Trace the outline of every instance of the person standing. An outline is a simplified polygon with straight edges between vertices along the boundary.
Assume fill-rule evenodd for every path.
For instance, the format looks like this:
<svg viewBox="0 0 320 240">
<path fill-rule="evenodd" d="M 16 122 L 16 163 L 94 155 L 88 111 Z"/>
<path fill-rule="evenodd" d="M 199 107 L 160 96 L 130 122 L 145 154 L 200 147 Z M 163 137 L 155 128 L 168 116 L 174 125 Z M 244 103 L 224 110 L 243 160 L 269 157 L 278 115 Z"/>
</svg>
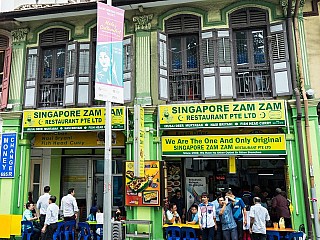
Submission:
<svg viewBox="0 0 320 240">
<path fill-rule="evenodd" d="M 233 209 L 232 207 L 233 212 L 233 216 L 236 222 L 237 226 L 238 239 L 241 240 L 243 240 L 243 227 L 247 225 L 247 216 L 246 207 L 242 199 L 238 197 L 235 197 L 231 189 L 226 194 L 226 196 L 228 196 L 236 200 L 233 203 Z"/>
<path fill-rule="evenodd" d="M 282 191 L 280 188 L 276 188 L 276 194 L 277 194 L 272 200 L 272 207 L 274 211 L 275 209 L 277 220 L 278 223 L 279 221 L 279 220 L 282 216 L 284 219 L 285 223 L 285 227 L 287 228 L 291 227 L 291 216 L 289 208 L 289 204 L 287 198 L 282 195 Z"/>
<path fill-rule="evenodd" d="M 61 202 L 61 206 L 62 214 L 64 218 L 64 221 L 76 220 L 78 215 L 78 211 L 79 211 L 75 197 L 74 198 L 75 193 L 74 188 L 70 188 L 68 191 L 68 194 L 62 198 Z"/>
<path fill-rule="evenodd" d="M 217 230 L 215 232 L 215 239 L 218 240 L 223 240 L 222 231 L 222 227 L 220 219 L 219 214 L 216 214 L 216 220 Z M 222 195 L 222 193 L 221 192 L 217 192 L 216 195 L 216 199 L 212 202 L 216 210 L 217 209 L 219 208 L 219 204 L 218 200 Z"/>
<path fill-rule="evenodd" d="M 59 208 L 56 204 L 56 197 L 54 196 L 50 196 L 49 201 L 49 205 L 47 209 L 46 214 L 44 225 L 41 232 L 44 233 L 46 233 L 46 240 L 51 240 L 53 239 L 53 235 L 57 228 L 58 216 L 59 212 Z"/>
<path fill-rule="evenodd" d="M 44 194 L 40 196 L 37 202 L 36 206 L 38 210 L 39 217 L 40 223 L 40 228 L 42 229 L 44 226 L 45 219 L 48 206 L 49 206 L 50 190 L 50 186 L 45 186 L 44 189 Z M 45 238 L 45 234 L 43 233 L 41 233 L 41 240 L 44 240 Z"/>
<path fill-rule="evenodd" d="M 202 240 L 213 240 L 214 238 L 214 233 L 217 228 L 216 221 L 216 214 L 214 205 L 210 202 L 209 203 L 208 193 L 204 192 L 203 194 L 202 192 L 201 199 L 202 203 L 200 203 L 198 207 L 198 211 L 199 225 L 202 232 Z"/>
<path fill-rule="evenodd" d="M 32 212 L 34 209 L 34 204 L 29 202 L 27 203 L 26 204 L 26 210 L 23 212 L 22 221 L 35 221 L 39 219 L 38 217 L 34 217 L 32 213 Z M 40 233 L 40 229 L 39 229 L 34 226 L 33 229 L 32 239 L 37 240 L 39 239 Z M 22 229 L 23 231 L 27 228 L 29 232 L 29 228 L 31 228 L 32 227 L 22 225 Z"/>
<path fill-rule="evenodd" d="M 223 236 L 224 240 L 238 240 L 237 227 L 237 225 L 234 219 L 232 209 L 232 202 L 236 202 L 234 201 L 236 200 L 229 196 L 226 196 L 224 200 L 223 196 L 218 199 L 219 203 L 219 208 L 216 210 L 220 217 L 221 225 L 222 223 L 222 228 Z"/>
<path fill-rule="evenodd" d="M 185 222 L 185 202 L 183 197 L 182 196 L 180 188 L 175 191 L 175 195 L 171 198 L 170 203 L 172 203 L 176 204 L 177 208 L 177 211 L 180 217 L 182 222 Z"/>
<path fill-rule="evenodd" d="M 264 208 L 261 204 L 261 199 L 258 197 L 254 197 L 253 202 L 254 200 L 254 204 L 250 209 L 250 215 L 249 213 L 250 219 L 250 226 L 249 230 L 252 235 L 252 239 L 255 240 L 265 240 L 267 239 L 266 230 L 266 222 L 270 220 L 270 217 L 268 212 L 266 208 Z"/>
</svg>

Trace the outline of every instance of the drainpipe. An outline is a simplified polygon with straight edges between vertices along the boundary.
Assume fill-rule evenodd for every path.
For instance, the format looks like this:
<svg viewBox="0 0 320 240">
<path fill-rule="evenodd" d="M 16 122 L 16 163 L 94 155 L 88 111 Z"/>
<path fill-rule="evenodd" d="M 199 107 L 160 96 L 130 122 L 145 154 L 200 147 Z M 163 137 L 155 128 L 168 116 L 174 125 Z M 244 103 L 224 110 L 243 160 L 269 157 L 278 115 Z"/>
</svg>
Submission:
<svg viewBox="0 0 320 240">
<path fill-rule="evenodd" d="M 305 155 L 303 140 L 302 125 L 301 121 L 302 117 L 302 110 L 300 96 L 300 92 L 297 83 L 296 64 L 295 53 L 295 49 L 293 40 L 294 34 L 293 36 L 292 26 L 293 28 L 291 9 L 292 11 L 292 0 L 288 0 L 287 17 L 287 31 L 289 47 L 289 57 L 290 59 L 291 73 L 293 90 L 295 95 L 297 112 L 297 117 L 296 121 L 298 138 L 299 154 L 300 163 L 302 171 L 302 175 L 303 195 L 305 204 L 308 235 L 308 239 L 312 239 L 313 232 L 312 231 L 312 225 L 310 207 L 308 187 L 306 172 L 306 168 Z"/>
<path fill-rule="evenodd" d="M 309 222 L 308 227 L 309 238 L 314 239 L 320 239 L 320 229 L 318 211 L 315 185 L 314 178 L 313 165 L 312 152 L 310 138 L 310 126 L 309 121 L 308 100 L 306 94 L 304 82 L 305 82 L 303 68 L 302 64 L 301 45 L 300 37 L 299 32 L 298 18 L 300 5 L 300 0 L 297 0 L 295 5 L 294 16 L 293 18 L 295 35 L 296 45 L 297 65 L 298 65 L 300 81 L 300 87 L 303 99 L 305 119 L 305 126 L 307 149 L 307 153 L 309 168 L 309 177 L 311 192 L 311 198 L 313 211 L 314 229 L 315 227 L 316 238 L 314 238 L 309 234 L 313 234 L 312 229 L 313 228 L 309 228 Z M 307 214 L 307 220 L 311 222 L 311 213 L 309 218 Z M 310 211 L 309 205 L 309 201 L 306 208 Z"/>
</svg>

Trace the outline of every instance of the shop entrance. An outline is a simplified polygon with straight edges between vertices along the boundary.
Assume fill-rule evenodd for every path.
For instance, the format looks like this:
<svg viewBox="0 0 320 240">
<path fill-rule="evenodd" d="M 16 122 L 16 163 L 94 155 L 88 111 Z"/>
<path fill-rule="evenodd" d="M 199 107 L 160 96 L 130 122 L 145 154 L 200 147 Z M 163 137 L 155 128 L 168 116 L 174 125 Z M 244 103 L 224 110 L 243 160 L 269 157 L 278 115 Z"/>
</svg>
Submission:
<svg viewBox="0 0 320 240">
<path fill-rule="evenodd" d="M 186 211 L 190 208 L 193 203 L 200 204 L 200 196 L 202 192 L 208 192 L 210 196 L 210 200 L 214 200 L 217 192 L 224 193 L 231 189 L 236 196 L 242 197 L 244 193 L 249 193 L 253 196 L 259 196 L 270 211 L 271 209 L 271 200 L 275 193 L 275 188 L 280 188 L 285 192 L 289 183 L 287 181 L 287 164 L 286 157 L 282 156 L 241 156 L 235 158 L 235 166 L 231 171 L 230 166 L 229 157 L 200 158 L 183 158 L 172 161 L 166 160 L 167 172 L 167 192 L 170 199 L 174 194 L 176 190 L 181 190 L 183 196 L 185 200 Z"/>
</svg>

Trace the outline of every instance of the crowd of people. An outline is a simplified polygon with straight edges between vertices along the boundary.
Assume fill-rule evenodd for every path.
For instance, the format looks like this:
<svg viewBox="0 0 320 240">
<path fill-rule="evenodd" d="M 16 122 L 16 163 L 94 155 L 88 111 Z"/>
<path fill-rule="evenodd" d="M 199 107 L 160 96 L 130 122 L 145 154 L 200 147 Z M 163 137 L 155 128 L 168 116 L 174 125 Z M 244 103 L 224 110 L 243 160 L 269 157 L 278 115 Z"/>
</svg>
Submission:
<svg viewBox="0 0 320 240">
<path fill-rule="evenodd" d="M 75 192 L 74 188 L 70 188 L 68 191 L 68 194 L 61 199 L 61 207 L 59 208 L 56 203 L 56 196 L 50 195 L 50 186 L 44 186 L 44 194 L 40 196 L 36 204 L 32 201 L 28 201 L 25 206 L 26 206 L 26 210 L 23 212 L 22 221 L 31 221 L 33 224 L 33 231 L 32 240 L 39 240 L 40 237 L 43 240 L 53 240 L 53 234 L 57 228 L 57 223 L 59 218 L 59 214 L 62 216 L 64 221 L 76 220 L 78 216 L 78 211 L 79 211 L 76 200 L 74 196 Z M 22 225 L 23 230 L 31 230 L 31 226 L 26 226 Z"/>
<path fill-rule="evenodd" d="M 269 193 L 261 192 L 259 187 L 255 186 L 252 193 L 248 191 L 243 191 L 241 196 L 236 196 L 231 189 L 224 193 L 220 192 L 216 193 L 216 197 L 214 201 L 210 201 L 209 194 L 205 192 L 201 194 L 201 203 L 198 205 L 192 204 L 188 211 L 186 211 L 183 198 L 179 189 L 169 201 L 166 197 L 164 207 L 164 222 L 168 224 L 181 223 L 194 224 L 198 224 L 201 231 L 202 240 L 266 240 L 266 228 L 268 225 L 273 226 L 273 222 L 278 223 L 283 217 L 286 229 L 291 227 L 290 209 L 289 208 L 290 202 L 287 198 L 286 193 L 279 188 L 275 188 L 275 193 L 273 197 L 269 198 Z"/>
</svg>

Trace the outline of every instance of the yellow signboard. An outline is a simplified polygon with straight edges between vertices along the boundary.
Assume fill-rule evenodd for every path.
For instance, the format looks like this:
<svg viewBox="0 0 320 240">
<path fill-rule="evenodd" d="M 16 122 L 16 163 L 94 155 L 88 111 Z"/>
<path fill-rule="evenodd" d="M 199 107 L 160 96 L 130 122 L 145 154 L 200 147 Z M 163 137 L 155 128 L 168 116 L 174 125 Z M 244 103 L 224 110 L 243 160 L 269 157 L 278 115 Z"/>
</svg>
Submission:
<svg viewBox="0 0 320 240">
<path fill-rule="evenodd" d="M 144 167 L 145 163 L 144 148 L 144 139 L 145 135 L 144 122 L 144 108 L 142 107 L 140 107 L 140 114 L 139 125 L 140 123 L 139 131 L 139 161 L 140 177 L 144 177 Z"/>
<path fill-rule="evenodd" d="M 25 110 L 23 114 L 23 126 L 24 132 L 33 132 L 66 131 L 76 131 L 83 130 L 88 131 L 99 130 L 103 130 L 105 126 L 105 108 L 71 108 L 67 109 L 59 109 L 37 110 Z M 112 130 L 124 130 L 126 121 L 126 110 L 124 106 L 117 107 L 112 107 Z"/>
<path fill-rule="evenodd" d="M 252 101 L 244 102 L 206 103 L 200 104 L 186 104 L 164 105 L 159 106 L 160 128 L 165 129 L 199 128 L 234 127 L 274 126 L 285 126 L 285 105 L 283 100 L 276 100 L 274 101 L 261 101 L 257 102 Z"/>
<path fill-rule="evenodd" d="M 162 151 L 164 156 L 182 156 L 189 155 L 196 156 L 229 155 L 240 155 L 263 154 L 270 154 L 275 155 L 282 154 L 286 154 L 286 143 L 284 134 L 259 134 L 261 135 L 256 134 L 252 135 L 216 135 L 194 136 L 180 136 L 162 137 Z"/>
<path fill-rule="evenodd" d="M 35 134 L 35 139 L 33 147 L 40 148 L 75 148 L 79 147 L 84 148 L 101 148 L 105 146 L 104 138 L 105 136 L 104 131 L 97 132 L 64 132 L 50 133 L 52 132 L 46 133 L 39 133 Z M 116 131 L 112 131 L 112 147 L 125 147 L 125 137 L 123 133 Z"/>
</svg>

